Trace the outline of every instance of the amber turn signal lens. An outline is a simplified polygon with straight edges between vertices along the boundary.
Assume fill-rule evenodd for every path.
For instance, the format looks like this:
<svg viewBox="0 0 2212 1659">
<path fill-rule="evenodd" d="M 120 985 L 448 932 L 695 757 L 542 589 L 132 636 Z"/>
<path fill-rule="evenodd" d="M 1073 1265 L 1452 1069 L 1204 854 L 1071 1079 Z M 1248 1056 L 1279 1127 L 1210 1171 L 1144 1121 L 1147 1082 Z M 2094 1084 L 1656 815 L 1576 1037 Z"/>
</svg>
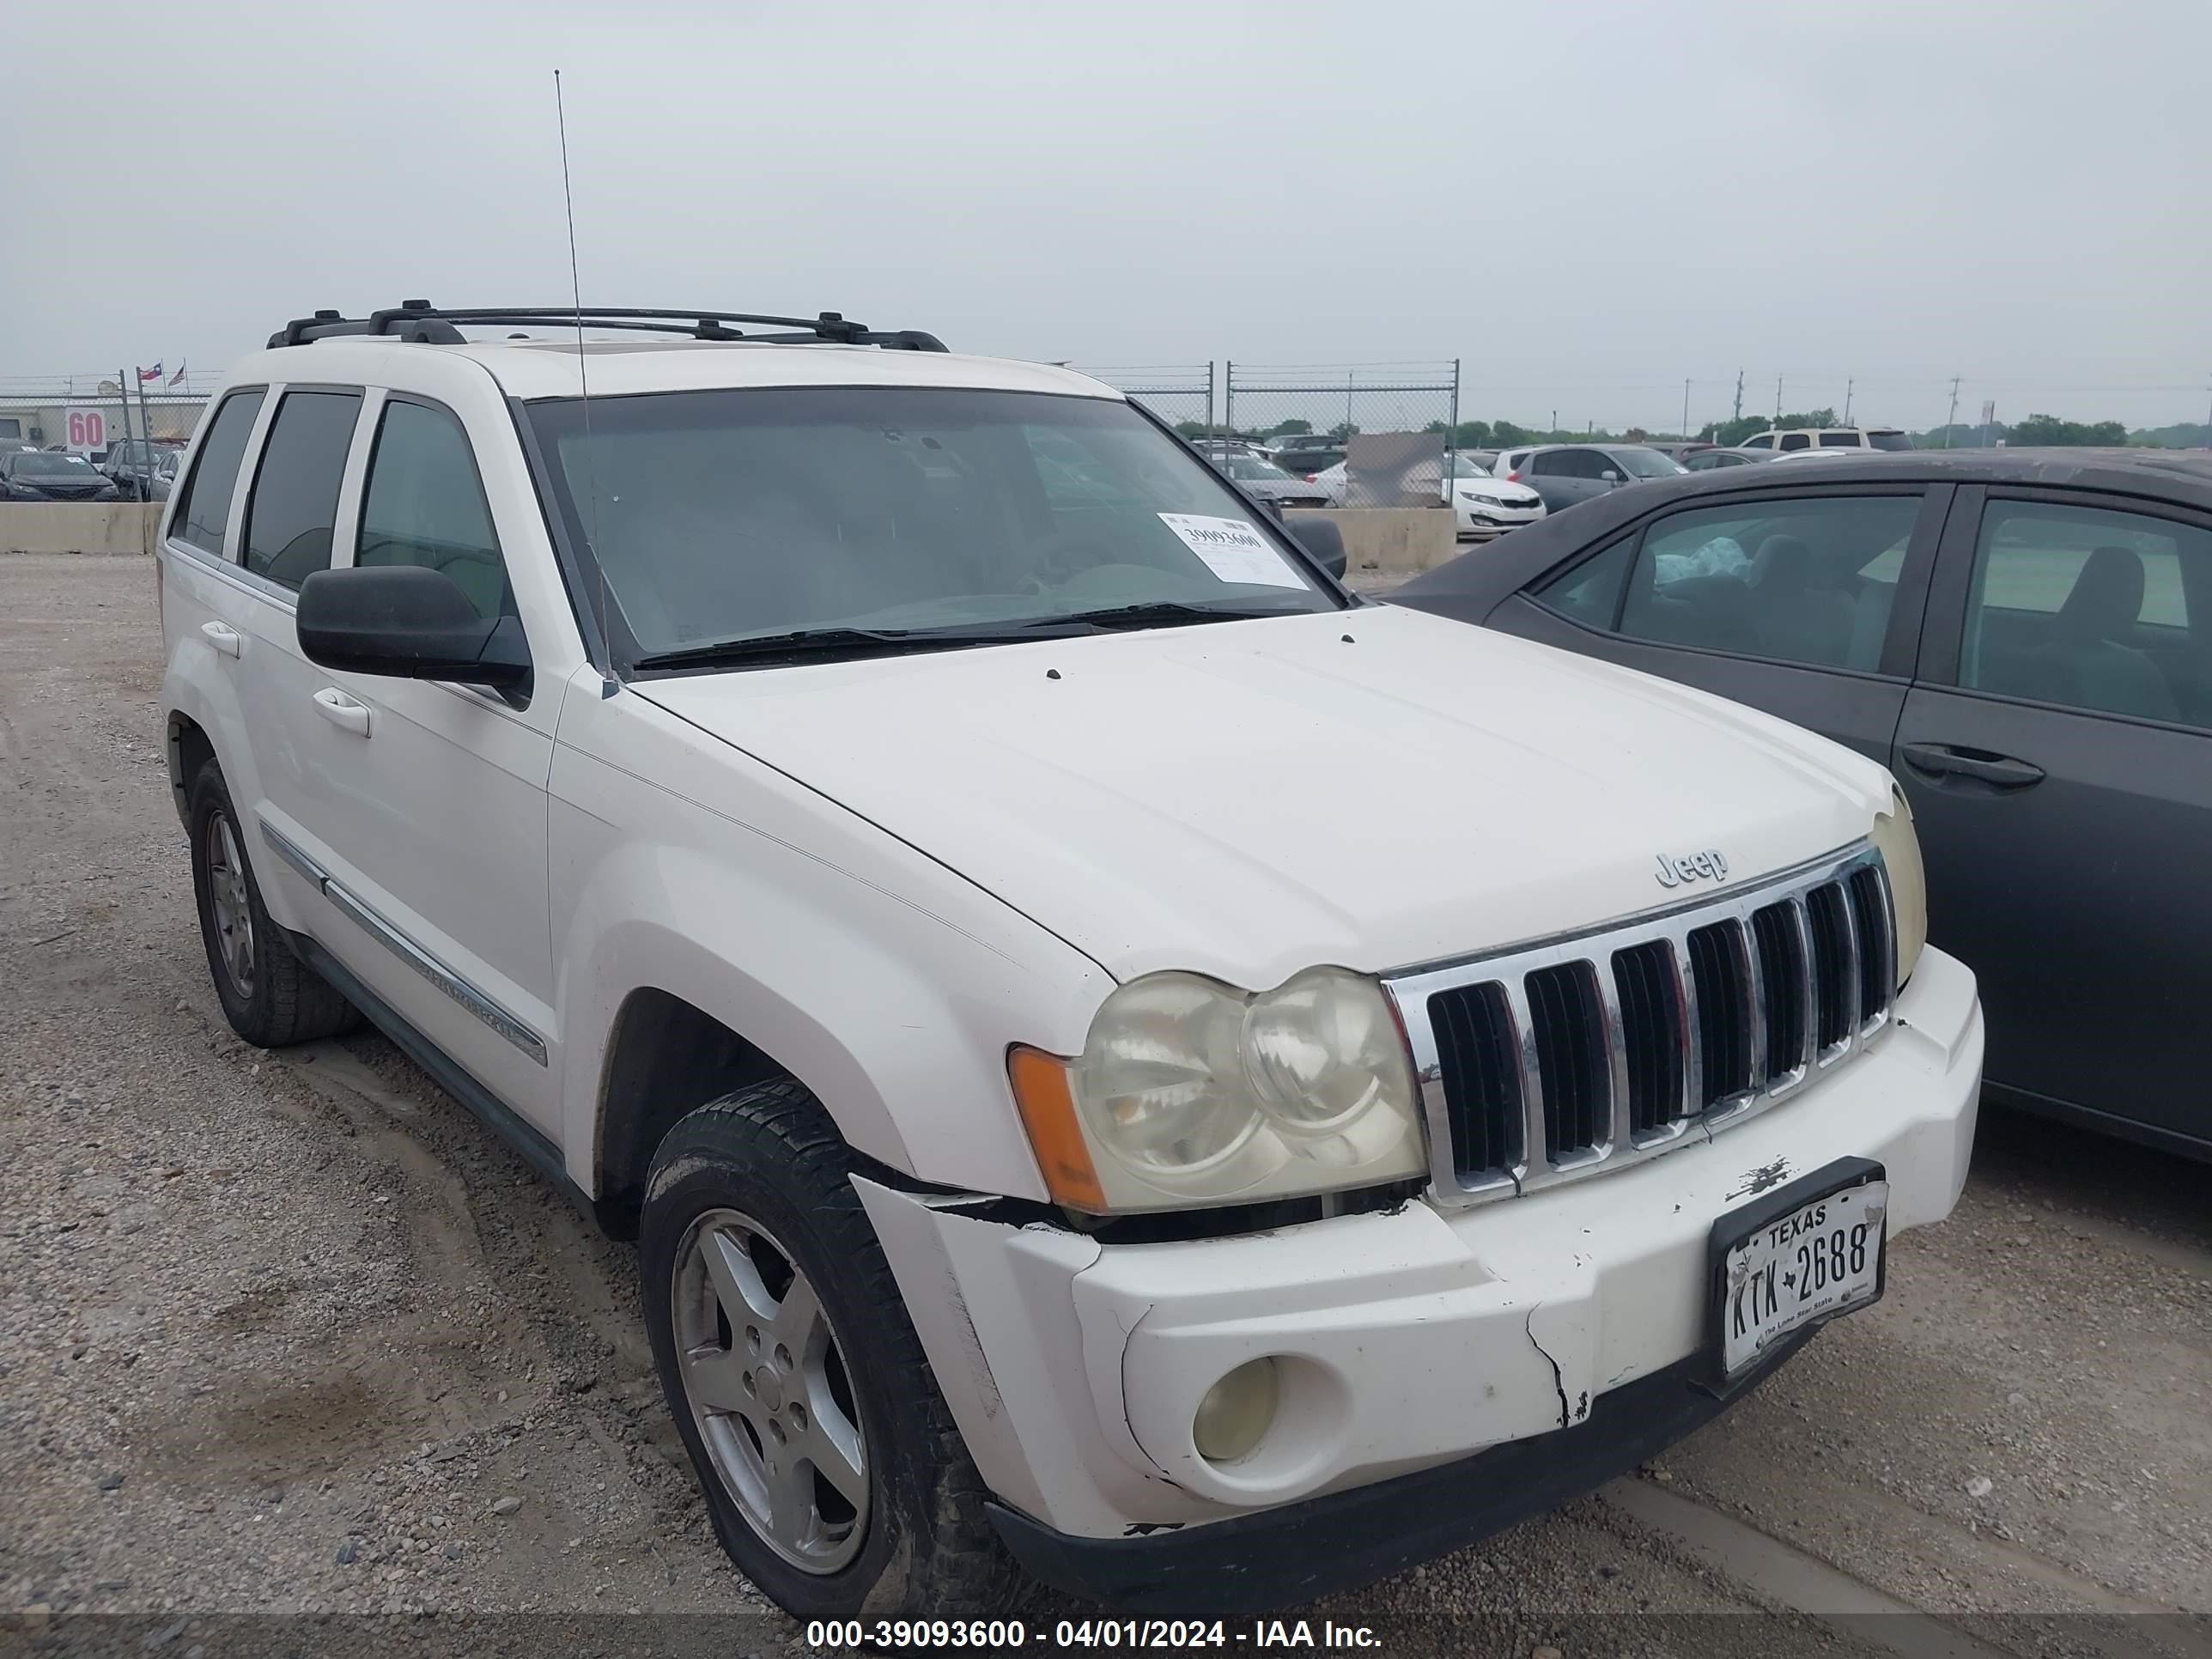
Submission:
<svg viewBox="0 0 2212 1659">
<path fill-rule="evenodd" d="M 1077 1117 L 1066 1061 L 1042 1051 L 1018 1045 L 1009 1049 L 1008 1073 L 1013 1094 L 1048 1191 L 1058 1203 L 1088 1212 L 1104 1213 L 1108 1206 Z"/>
</svg>

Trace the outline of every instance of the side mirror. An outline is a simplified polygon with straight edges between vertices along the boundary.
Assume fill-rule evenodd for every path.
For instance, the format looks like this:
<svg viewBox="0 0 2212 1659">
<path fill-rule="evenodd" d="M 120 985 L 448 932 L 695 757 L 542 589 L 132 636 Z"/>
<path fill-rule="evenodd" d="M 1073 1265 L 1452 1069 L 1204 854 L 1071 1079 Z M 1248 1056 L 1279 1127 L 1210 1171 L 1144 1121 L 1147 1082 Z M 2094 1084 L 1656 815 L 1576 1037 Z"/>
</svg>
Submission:
<svg viewBox="0 0 2212 1659">
<path fill-rule="evenodd" d="M 1291 534 L 1332 577 L 1342 580 L 1346 572 L 1347 558 L 1340 526 L 1332 520 L 1313 517 L 1303 517 L 1289 521 L 1287 526 Z"/>
<path fill-rule="evenodd" d="M 1618 471 L 1608 468 L 1601 474 L 1602 480 L 1611 485 L 1619 485 L 1622 481 L 1622 475 Z"/>
<path fill-rule="evenodd" d="M 295 623 L 303 655 L 320 665 L 344 672 L 483 685 L 500 691 L 513 702 L 528 696 L 532 667 L 517 617 L 483 618 L 455 580 L 441 572 L 420 566 L 392 565 L 321 570 L 310 574 L 300 588 Z"/>
</svg>

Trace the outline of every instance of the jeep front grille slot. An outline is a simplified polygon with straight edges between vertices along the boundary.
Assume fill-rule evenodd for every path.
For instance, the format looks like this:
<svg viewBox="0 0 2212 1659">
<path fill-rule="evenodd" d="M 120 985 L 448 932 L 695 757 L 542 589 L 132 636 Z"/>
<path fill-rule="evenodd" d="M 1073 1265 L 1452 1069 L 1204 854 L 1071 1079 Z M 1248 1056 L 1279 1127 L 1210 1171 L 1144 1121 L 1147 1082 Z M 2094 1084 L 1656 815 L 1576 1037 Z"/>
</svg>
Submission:
<svg viewBox="0 0 2212 1659">
<path fill-rule="evenodd" d="M 1502 1181 L 1522 1157 L 1523 1110 L 1518 1078 L 1519 1063 L 1514 1024 L 1501 986 L 1477 984 L 1439 991 L 1429 999 L 1427 1013 L 1440 1053 L 1448 1056 L 1442 1071 L 1457 1178 L 1464 1184 L 1483 1177 Z"/>
<path fill-rule="evenodd" d="M 1553 1161 L 1589 1152 L 1607 1137 L 1610 1116 L 1611 1084 L 1606 1013 L 1591 963 L 1577 959 L 1527 975 L 1524 984 L 1536 1057 L 1547 1150 Z"/>
<path fill-rule="evenodd" d="M 1760 908 L 1752 917 L 1753 939 L 1760 969 L 1760 988 L 1764 1006 L 1764 1065 L 1761 1085 L 1771 1088 L 1806 1065 L 1808 964 L 1798 905 L 1787 902 Z"/>
<path fill-rule="evenodd" d="M 1878 851 L 1864 844 L 1808 866 L 1592 933 L 1385 976 L 1411 1042 L 1430 1143 L 1433 1196 L 1454 1205 L 1622 1166 L 1704 1138 L 1688 1133 L 1699 1125 L 1715 1133 L 1765 1109 L 1866 1045 L 1889 1023 L 1897 954 L 1890 889 Z"/>
<path fill-rule="evenodd" d="M 1889 905 L 1881 872 L 1863 867 L 1852 872 L 1844 883 L 1856 933 L 1859 1010 L 1875 1010 L 1886 1007 L 1895 977 L 1894 952 L 1892 944 Z"/>
<path fill-rule="evenodd" d="M 1854 931 L 1850 910 L 1840 884 L 1832 883 L 1814 889 L 1806 897 L 1813 948 L 1813 969 L 1818 1052 L 1824 1056 L 1843 1045 L 1851 1029 L 1859 985 L 1853 950 Z"/>
<path fill-rule="evenodd" d="M 1614 952 L 1612 961 L 1621 1012 L 1621 1036 L 1626 1054 L 1629 1131 L 1636 1136 L 1650 1133 L 1681 1115 L 1685 1108 L 1681 1006 L 1675 981 L 1675 963 L 1668 942 L 1657 939 Z"/>
</svg>

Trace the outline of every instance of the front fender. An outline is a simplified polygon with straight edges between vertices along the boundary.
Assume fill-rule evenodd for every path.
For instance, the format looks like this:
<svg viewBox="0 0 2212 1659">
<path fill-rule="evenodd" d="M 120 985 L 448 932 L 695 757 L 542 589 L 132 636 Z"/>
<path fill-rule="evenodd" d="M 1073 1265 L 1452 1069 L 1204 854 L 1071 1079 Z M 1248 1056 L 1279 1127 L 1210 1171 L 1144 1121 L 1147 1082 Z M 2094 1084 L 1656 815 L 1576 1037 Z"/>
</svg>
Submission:
<svg viewBox="0 0 2212 1659">
<path fill-rule="evenodd" d="M 1016 1041 L 1073 1053 L 1113 981 L 1097 963 L 979 888 L 839 805 L 633 695 L 602 699 L 594 689 L 569 696 L 552 773 L 550 830 L 559 1030 L 563 1033 L 562 1142 L 571 1177 L 594 1192 L 609 1042 L 625 999 L 643 988 L 669 992 L 719 1019 L 805 1085 L 858 1152 L 926 1182 L 1042 1200 L 1048 1197 L 1006 1085 L 1005 1052 Z"/>
</svg>

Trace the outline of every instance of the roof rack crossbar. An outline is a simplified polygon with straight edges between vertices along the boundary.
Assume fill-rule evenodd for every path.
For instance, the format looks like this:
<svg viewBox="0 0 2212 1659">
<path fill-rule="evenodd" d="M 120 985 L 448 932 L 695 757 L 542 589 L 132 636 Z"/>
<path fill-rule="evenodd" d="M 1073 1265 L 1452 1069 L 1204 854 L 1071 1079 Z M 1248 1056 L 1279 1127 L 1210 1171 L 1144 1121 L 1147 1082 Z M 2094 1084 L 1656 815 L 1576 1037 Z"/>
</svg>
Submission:
<svg viewBox="0 0 2212 1659">
<path fill-rule="evenodd" d="M 327 309 L 289 323 L 269 339 L 271 349 L 337 336 L 377 336 L 429 343 L 465 343 L 459 325 L 479 326 L 562 325 L 666 333 L 708 340 L 738 340 L 790 343 L 823 343 L 881 346 L 884 349 L 945 351 L 937 337 L 918 330 L 878 331 L 826 310 L 813 319 L 689 308 L 577 307 L 443 308 L 412 300 L 356 320 Z M 773 335 L 747 334 L 733 325 L 742 324 L 785 331 Z"/>
</svg>

